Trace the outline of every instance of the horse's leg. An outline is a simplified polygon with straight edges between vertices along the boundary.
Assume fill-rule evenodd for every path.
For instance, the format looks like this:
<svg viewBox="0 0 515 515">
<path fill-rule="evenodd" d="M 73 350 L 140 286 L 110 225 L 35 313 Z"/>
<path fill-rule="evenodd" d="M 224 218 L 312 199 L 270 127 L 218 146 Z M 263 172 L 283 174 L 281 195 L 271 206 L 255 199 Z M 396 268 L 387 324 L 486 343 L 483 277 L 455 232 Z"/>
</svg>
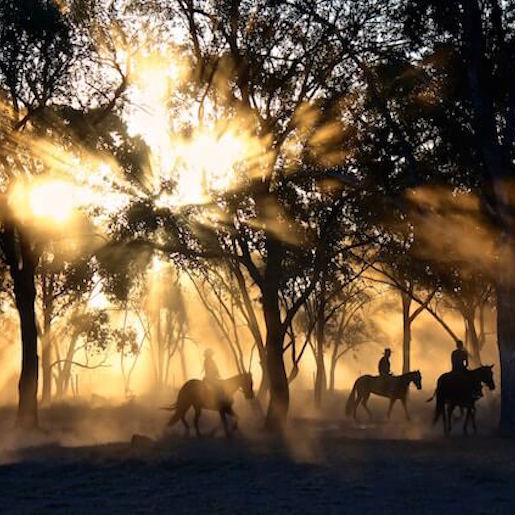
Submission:
<svg viewBox="0 0 515 515">
<path fill-rule="evenodd" d="M 477 429 L 475 416 L 476 412 L 476 410 L 474 406 L 471 410 L 471 418 L 473 430 L 474 434 L 477 434 Z"/>
<path fill-rule="evenodd" d="M 201 414 L 201 409 L 198 405 L 194 407 L 195 411 L 194 418 L 194 423 L 197 437 L 201 437 L 201 435 L 199 427 L 199 421 Z"/>
<path fill-rule="evenodd" d="M 452 430 L 452 416 L 454 409 L 455 406 L 451 404 L 449 404 L 447 408 L 447 434 L 450 434 Z"/>
<path fill-rule="evenodd" d="M 224 408 L 219 411 L 223 425 L 226 436 L 228 439 L 231 435 L 229 431 L 229 429 L 226 414 L 226 412 Z"/>
<path fill-rule="evenodd" d="M 463 427 L 463 433 L 464 435 L 468 435 L 468 426 L 471 415 L 471 410 L 472 409 L 468 408 L 466 410 L 464 422 Z"/>
<path fill-rule="evenodd" d="M 189 424 L 187 422 L 186 417 L 185 419 L 186 412 L 184 412 L 181 417 L 181 420 L 185 428 L 185 436 L 189 436 L 190 430 Z"/>
<path fill-rule="evenodd" d="M 233 430 L 232 431 L 234 432 L 239 430 L 238 421 L 238 416 L 234 411 L 231 405 L 226 409 L 226 413 L 232 416 L 234 420 Z"/>
<path fill-rule="evenodd" d="M 356 396 L 357 394 L 356 399 L 354 404 L 353 413 L 353 417 L 354 421 L 357 421 L 357 409 L 359 405 L 362 401 L 362 397 L 360 391 L 358 390 Z"/>
<path fill-rule="evenodd" d="M 387 414 L 387 418 L 390 419 L 391 413 L 393 409 L 393 407 L 397 399 L 393 398 L 390 398 L 389 408 L 388 409 Z"/>
<path fill-rule="evenodd" d="M 367 405 L 367 403 L 369 399 L 370 394 L 369 393 L 364 396 L 363 397 L 361 403 L 363 407 L 367 413 L 370 420 L 372 419 L 372 414 Z"/>
<path fill-rule="evenodd" d="M 411 420 L 410 417 L 407 406 L 406 398 L 404 396 L 402 399 L 401 397 L 401 401 L 405 412 L 406 420 L 409 421 Z"/>
</svg>

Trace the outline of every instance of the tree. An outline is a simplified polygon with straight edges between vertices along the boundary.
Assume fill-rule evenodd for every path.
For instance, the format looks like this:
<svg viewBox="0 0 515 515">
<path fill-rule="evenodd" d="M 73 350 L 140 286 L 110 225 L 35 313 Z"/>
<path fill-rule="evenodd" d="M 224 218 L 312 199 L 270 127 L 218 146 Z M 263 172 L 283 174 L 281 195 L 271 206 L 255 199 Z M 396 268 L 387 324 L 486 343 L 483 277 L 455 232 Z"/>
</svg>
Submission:
<svg viewBox="0 0 515 515">
<path fill-rule="evenodd" d="M 10 187 L 17 171 L 21 175 L 32 164 L 20 159 L 20 145 L 18 134 L 36 114 L 40 113 L 54 97 L 60 94 L 65 87 L 73 55 L 70 23 L 61 14 L 53 2 L 9 2 L 2 3 L 0 14 L 2 29 L 0 35 L 0 54 L 1 100 L 10 107 L 10 115 L 2 120 L 5 130 L 0 149 L 3 179 Z M 19 401 L 18 422 L 21 427 L 30 428 L 37 425 L 37 393 L 38 371 L 37 336 L 35 309 L 36 290 L 34 278 L 39 256 L 38 242 L 30 228 L 19 223 L 8 207 L 2 214 L 0 236 L 0 247 L 3 261 L 7 263 L 12 279 L 16 306 L 19 314 L 22 340 L 22 368 L 19 383 Z M 5 207 L 7 202 L 2 198 Z"/>
<path fill-rule="evenodd" d="M 82 142 L 84 133 L 91 133 L 115 107 L 127 84 L 121 68 L 113 55 L 113 45 L 97 45 L 96 36 L 101 35 L 105 43 L 106 28 L 101 22 L 92 27 L 84 13 L 81 1 L 69 6 L 58 5 L 53 1 L 31 0 L 26 2 L 6 1 L 0 7 L 0 99 L 3 107 L 1 116 L 2 132 L 0 143 L 0 169 L 2 185 L 2 208 L 0 214 L 0 244 L 1 258 L 7 265 L 11 275 L 15 301 L 20 319 L 22 346 L 22 368 L 19 384 L 19 399 L 18 422 L 21 427 L 32 428 L 37 425 L 37 400 L 38 378 L 37 328 L 35 310 L 36 291 L 35 276 L 41 254 L 47 241 L 55 239 L 57 231 L 47 231 L 46 223 L 39 220 L 30 205 L 28 190 L 36 184 L 36 180 L 48 178 L 49 172 L 57 173 L 63 170 L 52 169 L 63 159 L 56 159 L 56 154 L 70 152 L 70 147 Z M 95 85 L 85 81 L 79 89 L 75 83 L 84 71 L 98 79 Z M 81 106 L 80 116 L 71 121 L 68 115 L 79 110 L 67 108 L 72 104 Z M 118 75 L 122 77 L 120 84 L 114 84 Z M 95 14 L 100 13 L 99 6 L 95 3 Z M 82 124 L 82 134 L 76 129 Z M 67 138 L 65 146 L 62 140 L 63 135 Z M 101 16 L 98 21 L 106 21 Z"/>
<path fill-rule="evenodd" d="M 513 157 L 515 146 L 515 96 L 510 79 L 513 73 L 513 36 L 510 21 L 512 10 L 497 0 L 482 2 L 475 0 L 448 2 L 433 0 L 423 0 L 406 4 L 407 20 L 407 33 L 413 42 L 427 54 L 435 51 L 435 42 L 442 43 L 456 58 L 457 66 L 445 70 L 451 80 L 461 80 L 462 90 L 453 99 L 453 107 L 466 123 L 461 129 L 473 139 L 479 165 L 472 169 L 475 191 L 480 199 L 483 210 L 490 222 L 495 226 L 497 263 L 493 274 L 496 287 L 498 322 L 497 330 L 501 364 L 501 413 L 500 426 L 503 433 L 515 435 L 515 363 L 510 359 L 515 349 L 515 327 L 512 315 L 515 291 L 513 252 L 514 246 L 514 225 L 510 210 L 509 185 L 514 176 Z"/>
</svg>

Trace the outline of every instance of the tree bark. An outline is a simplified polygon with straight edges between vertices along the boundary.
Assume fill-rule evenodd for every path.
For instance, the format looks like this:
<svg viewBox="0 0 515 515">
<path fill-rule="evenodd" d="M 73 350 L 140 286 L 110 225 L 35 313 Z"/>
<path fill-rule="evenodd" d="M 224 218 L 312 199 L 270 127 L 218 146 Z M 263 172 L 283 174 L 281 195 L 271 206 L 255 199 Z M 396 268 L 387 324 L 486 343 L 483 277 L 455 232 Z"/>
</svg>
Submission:
<svg viewBox="0 0 515 515">
<path fill-rule="evenodd" d="M 283 346 L 286 329 L 281 320 L 281 315 L 279 303 L 279 291 L 282 263 L 282 249 L 280 243 L 269 237 L 267 241 L 267 247 L 268 261 L 263 283 L 263 307 L 266 329 L 266 355 L 270 386 L 270 399 L 265 422 L 266 428 L 273 431 L 280 431 L 285 427 L 289 406 L 289 389 L 288 380 L 284 363 Z"/>
<path fill-rule="evenodd" d="M 51 400 L 51 389 L 52 379 L 51 364 L 52 356 L 51 337 L 50 332 L 45 332 L 42 339 L 41 359 L 42 377 L 42 395 L 41 399 L 43 404 L 49 404 Z"/>
<path fill-rule="evenodd" d="M 267 366 L 269 371 L 270 387 L 270 400 L 266 417 L 266 428 L 273 431 L 283 430 L 286 422 L 289 406 L 289 387 L 283 357 L 283 341 L 284 337 L 281 326 L 267 327 L 267 336 L 266 340 L 267 354 Z"/>
<path fill-rule="evenodd" d="M 335 389 L 335 379 L 337 362 L 337 358 L 338 352 L 337 353 L 338 346 L 335 345 L 333 348 L 333 353 L 332 351 L 331 358 L 329 376 L 329 390 L 332 394 L 333 393 Z"/>
<path fill-rule="evenodd" d="M 321 287 L 317 317 L 316 344 L 316 370 L 314 390 L 314 401 L 316 409 L 320 409 L 322 405 L 323 396 L 327 388 L 327 376 L 325 367 L 324 356 L 325 334 L 325 303 L 326 297 L 325 274 L 322 274 Z"/>
<path fill-rule="evenodd" d="M 476 330 L 475 323 L 475 312 L 470 310 L 463 314 L 464 318 L 466 327 L 466 337 L 467 339 L 466 344 L 471 360 L 473 366 L 481 366 L 480 347 L 480 341 Z"/>
<path fill-rule="evenodd" d="M 32 267 L 28 266 L 28 270 L 24 267 L 13 274 L 15 299 L 20 321 L 22 341 L 22 367 L 19 382 L 19 401 L 17 419 L 19 426 L 25 429 L 32 429 L 38 426 L 38 403 L 37 399 L 38 381 L 37 325 L 36 327 L 35 304 L 36 293 L 34 275 L 31 271 Z"/>
</svg>

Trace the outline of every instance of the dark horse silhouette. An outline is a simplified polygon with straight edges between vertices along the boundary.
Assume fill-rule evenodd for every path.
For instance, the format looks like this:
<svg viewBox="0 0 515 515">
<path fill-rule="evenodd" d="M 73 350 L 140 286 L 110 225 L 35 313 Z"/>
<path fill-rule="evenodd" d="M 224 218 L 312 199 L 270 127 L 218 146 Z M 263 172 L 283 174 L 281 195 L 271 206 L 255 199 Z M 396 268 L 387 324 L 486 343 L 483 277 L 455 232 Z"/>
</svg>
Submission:
<svg viewBox="0 0 515 515">
<path fill-rule="evenodd" d="M 361 404 L 371 418 L 371 413 L 367 406 L 368 399 L 371 393 L 391 399 L 387 415 L 389 419 L 394 404 L 398 399 L 402 402 L 405 412 L 407 420 L 410 419 L 406 403 L 407 394 L 410 383 L 414 383 L 419 391 L 422 387 L 422 380 L 420 371 L 416 370 L 397 376 L 380 376 L 364 375 L 358 378 L 355 383 L 346 404 L 346 415 L 350 417 L 351 413 L 356 421 L 357 407 Z"/>
<path fill-rule="evenodd" d="M 492 369 L 493 365 L 489 366 L 482 366 L 476 369 L 471 370 L 467 370 L 461 373 L 452 372 L 444 373 L 438 378 L 437 385 L 435 392 L 431 398 L 426 402 L 431 402 L 436 395 L 436 406 L 433 424 L 437 423 L 438 419 L 442 416 L 443 420 L 444 435 L 449 435 L 451 431 L 451 419 L 453 411 L 457 406 L 466 410 L 466 414 L 463 427 L 464 434 L 467 434 L 468 424 L 471 420 L 474 432 L 477 431 L 475 417 L 475 403 L 479 399 L 482 386 L 482 384 L 486 384 L 490 390 L 494 390 L 495 386 Z"/>
<path fill-rule="evenodd" d="M 189 425 L 184 417 L 192 405 L 195 411 L 194 423 L 197 436 L 201 436 L 198 424 L 202 409 L 214 410 L 219 412 L 224 428 L 226 435 L 230 436 L 228 424 L 226 416 L 230 415 L 235 419 L 234 424 L 233 431 L 237 429 L 237 416 L 234 412 L 232 406 L 234 393 L 240 389 L 243 393 L 246 399 L 253 399 L 254 397 L 252 377 L 250 373 L 245 373 L 234 376 L 228 379 L 217 382 L 216 387 L 211 383 L 207 383 L 202 380 L 193 379 L 186 382 L 179 391 L 176 403 L 163 409 L 175 411 L 168 423 L 167 427 L 174 426 L 180 419 L 184 423 L 187 436 L 189 433 Z"/>
</svg>

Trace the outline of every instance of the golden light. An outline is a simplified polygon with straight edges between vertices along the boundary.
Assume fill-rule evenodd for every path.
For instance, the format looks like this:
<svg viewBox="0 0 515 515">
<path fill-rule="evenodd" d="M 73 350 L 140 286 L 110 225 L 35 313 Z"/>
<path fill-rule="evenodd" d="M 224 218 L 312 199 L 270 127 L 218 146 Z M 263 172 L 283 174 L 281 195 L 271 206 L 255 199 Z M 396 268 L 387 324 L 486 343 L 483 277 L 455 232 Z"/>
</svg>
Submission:
<svg viewBox="0 0 515 515">
<path fill-rule="evenodd" d="M 32 221 L 36 220 L 43 223 L 63 224 L 70 218 L 76 205 L 76 197 L 73 184 L 60 180 L 45 180 L 41 179 L 30 182 L 19 181 L 14 185 L 9 195 L 9 205 L 19 219 Z"/>
<path fill-rule="evenodd" d="M 209 200 L 212 192 L 228 190 L 235 181 L 238 165 L 244 162 L 248 164 L 256 154 L 262 153 L 262 145 L 257 138 L 250 136 L 243 123 L 233 122 L 222 127 L 212 122 L 201 127 L 198 118 L 198 105 L 194 104 L 188 108 L 182 110 L 180 120 L 172 120 L 169 107 L 169 103 L 174 91 L 187 75 L 185 67 L 178 57 L 171 54 L 143 55 L 137 60 L 132 80 L 131 95 L 131 108 L 125 111 L 130 134 L 142 136 L 151 151 L 149 184 L 155 194 L 159 193 L 163 181 L 171 181 L 177 184 L 176 191 L 162 194 L 157 201 L 159 207 L 168 207 L 204 203 Z M 208 99 L 204 100 L 204 111 L 210 113 L 208 118 L 216 118 Z M 190 133 L 187 138 L 177 134 L 184 123 L 190 127 Z M 199 124 L 196 128 L 195 121 Z"/>
<path fill-rule="evenodd" d="M 250 150 L 249 140 L 244 134 L 239 135 L 232 131 L 228 131 L 219 136 L 210 132 L 206 132 L 195 135 L 190 141 L 180 144 L 175 148 L 177 172 L 177 190 L 172 201 L 177 204 L 193 204 L 206 202 L 211 191 L 226 191 L 235 180 L 237 167 L 239 163 L 243 162 L 248 155 Z"/>
<path fill-rule="evenodd" d="M 42 183 L 35 186 L 28 191 L 28 200 L 29 208 L 34 217 L 51 220 L 57 223 L 63 223 L 70 218 L 76 205 L 75 192 L 72 185 L 63 181 L 56 180 Z"/>
</svg>

